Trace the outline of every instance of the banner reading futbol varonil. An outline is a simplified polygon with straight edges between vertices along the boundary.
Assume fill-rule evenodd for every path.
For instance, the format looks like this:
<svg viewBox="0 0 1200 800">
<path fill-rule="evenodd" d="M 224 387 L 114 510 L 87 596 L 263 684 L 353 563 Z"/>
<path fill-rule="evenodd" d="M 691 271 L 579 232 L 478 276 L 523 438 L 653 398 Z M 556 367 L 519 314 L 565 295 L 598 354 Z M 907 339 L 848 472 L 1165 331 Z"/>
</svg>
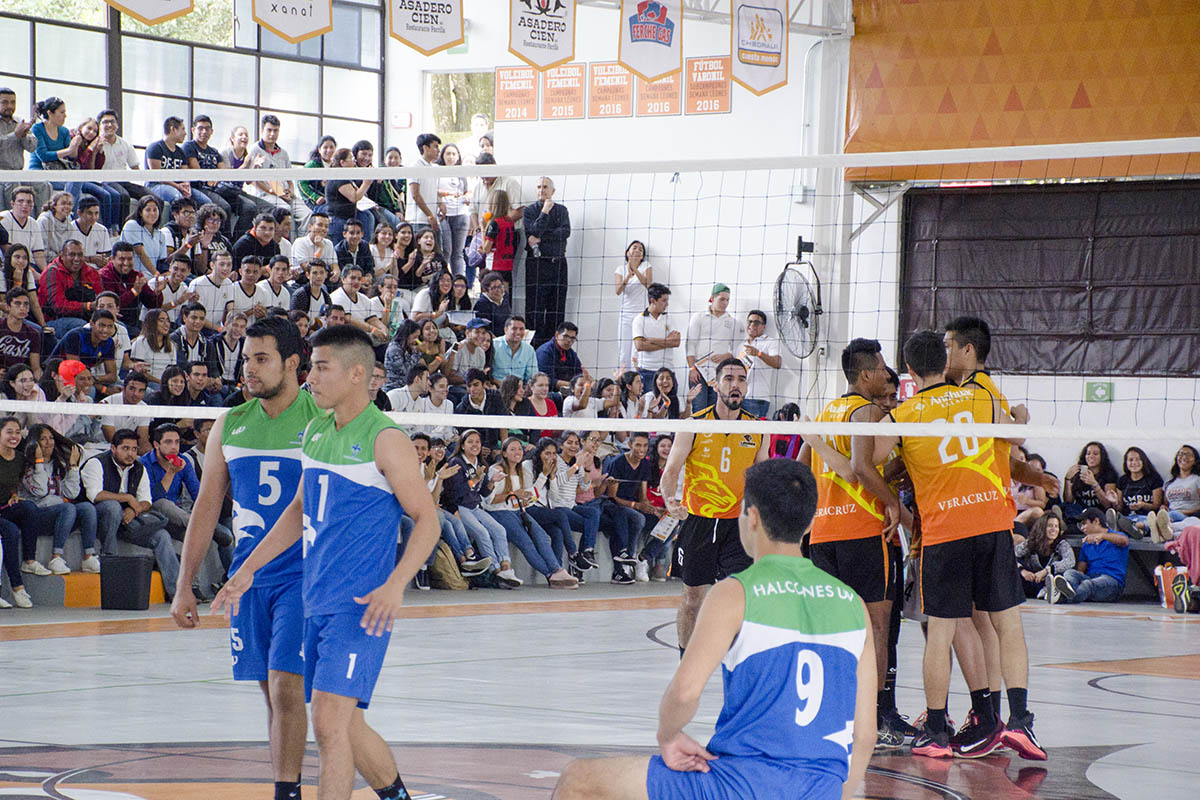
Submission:
<svg viewBox="0 0 1200 800">
<path fill-rule="evenodd" d="M 733 0 L 731 8 L 731 47 L 733 80 L 756 95 L 761 95 L 787 84 L 788 64 L 788 0 Z"/>
<path fill-rule="evenodd" d="M 511 0 L 509 52 L 541 72 L 568 62 L 574 58 L 576 6 L 576 0 Z"/>
<path fill-rule="evenodd" d="M 465 39 L 462 0 L 389 0 L 389 15 L 390 35 L 423 54 L 430 55 L 461 44 Z"/>
<path fill-rule="evenodd" d="M 253 0 L 252 13 L 254 21 L 292 44 L 327 33 L 332 30 L 332 0 Z"/>
<path fill-rule="evenodd" d="M 618 62 L 648 83 L 682 70 L 682 12 L 680 0 L 622 0 L 621 6 Z"/>
<path fill-rule="evenodd" d="M 173 19 L 191 12 L 194 6 L 193 0 L 106 0 L 107 4 L 117 10 L 130 16 L 147 25 L 155 25 Z"/>
</svg>

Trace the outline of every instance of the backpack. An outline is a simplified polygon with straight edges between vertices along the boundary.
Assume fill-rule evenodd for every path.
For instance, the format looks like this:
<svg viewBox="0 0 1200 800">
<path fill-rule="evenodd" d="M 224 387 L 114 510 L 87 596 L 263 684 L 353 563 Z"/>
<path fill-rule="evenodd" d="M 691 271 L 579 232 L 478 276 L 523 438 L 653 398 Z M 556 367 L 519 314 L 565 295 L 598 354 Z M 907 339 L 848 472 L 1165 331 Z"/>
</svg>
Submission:
<svg viewBox="0 0 1200 800">
<path fill-rule="evenodd" d="M 430 584 L 433 588 L 451 590 L 465 590 L 469 588 L 469 584 L 461 574 L 449 545 L 444 541 L 439 541 L 435 554 L 434 562 L 429 570 Z"/>
</svg>

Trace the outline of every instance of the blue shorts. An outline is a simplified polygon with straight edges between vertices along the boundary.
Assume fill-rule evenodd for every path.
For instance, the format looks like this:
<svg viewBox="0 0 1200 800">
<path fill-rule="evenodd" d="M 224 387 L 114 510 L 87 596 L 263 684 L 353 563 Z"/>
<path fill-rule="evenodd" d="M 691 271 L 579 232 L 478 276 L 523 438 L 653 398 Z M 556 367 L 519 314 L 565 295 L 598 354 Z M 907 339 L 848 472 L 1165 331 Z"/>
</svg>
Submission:
<svg viewBox="0 0 1200 800">
<path fill-rule="evenodd" d="M 301 581 L 294 580 L 282 584 L 252 588 L 243 595 L 240 601 L 238 614 L 232 617 L 230 625 L 230 640 L 234 679 L 264 681 L 268 679 L 268 671 L 278 671 L 301 675 L 305 672 L 302 651 L 304 618 Z"/>
<path fill-rule="evenodd" d="M 313 690 L 359 699 L 358 708 L 367 708 L 385 658 L 390 638 L 390 631 L 379 637 L 369 635 L 361 625 L 362 611 L 357 612 L 311 616 L 304 619 L 304 682 L 306 701 L 311 702 Z"/>
<path fill-rule="evenodd" d="M 809 800 L 841 800 L 844 782 L 826 771 L 797 768 L 780 762 L 751 757 L 723 756 L 709 762 L 710 772 L 678 772 L 668 768 L 660 756 L 656 755 L 650 758 L 646 786 L 650 800 L 742 800 L 746 798 L 772 798 L 776 800 L 800 799 Z"/>
</svg>

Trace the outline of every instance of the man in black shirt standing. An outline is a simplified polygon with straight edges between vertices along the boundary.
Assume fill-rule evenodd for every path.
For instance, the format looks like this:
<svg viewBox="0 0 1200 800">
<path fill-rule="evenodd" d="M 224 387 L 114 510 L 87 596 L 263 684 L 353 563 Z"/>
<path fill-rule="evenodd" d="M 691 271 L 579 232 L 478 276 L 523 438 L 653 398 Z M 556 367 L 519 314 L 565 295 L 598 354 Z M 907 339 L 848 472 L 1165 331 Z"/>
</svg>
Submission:
<svg viewBox="0 0 1200 800">
<path fill-rule="evenodd" d="M 555 331 L 564 318 L 568 275 L 565 250 L 570 231 L 569 210 L 553 201 L 555 189 L 553 181 L 547 177 L 541 177 L 537 184 L 537 202 L 524 206 L 523 221 L 526 238 L 526 315 L 535 331 L 533 342 L 535 348 L 553 337 Z"/>
<path fill-rule="evenodd" d="M 202 114 L 194 117 L 191 130 L 192 138 L 181 145 L 189 169 L 228 169 L 229 165 L 223 158 L 220 152 L 209 144 L 213 129 L 213 123 L 209 116 Z M 219 181 L 191 181 L 193 192 L 199 191 L 224 212 L 229 224 L 226 234 L 234 237 L 235 228 L 233 210 L 230 204 L 217 190 Z"/>
</svg>

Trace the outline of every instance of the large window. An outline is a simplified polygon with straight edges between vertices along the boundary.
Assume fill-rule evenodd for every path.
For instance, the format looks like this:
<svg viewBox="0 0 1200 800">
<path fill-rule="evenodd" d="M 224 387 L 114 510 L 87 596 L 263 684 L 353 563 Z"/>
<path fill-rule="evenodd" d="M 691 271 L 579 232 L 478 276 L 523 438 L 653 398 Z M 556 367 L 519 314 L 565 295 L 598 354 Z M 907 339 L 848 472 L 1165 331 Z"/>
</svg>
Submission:
<svg viewBox="0 0 1200 800">
<path fill-rule="evenodd" d="M 35 99 L 56 95 L 67 101 L 69 127 L 111 105 L 122 112 L 122 134 L 140 150 L 161 137 L 164 117 L 175 115 L 189 121 L 198 114 L 208 114 L 214 121 L 214 146 L 224 147 L 232 127 L 242 125 L 256 133 L 262 115 L 271 112 L 282 119 L 281 143 L 295 162 L 302 164 L 322 133 L 330 133 L 347 146 L 359 139 L 370 140 L 381 153 L 383 6 L 381 0 L 334 0 L 334 31 L 294 46 L 252 23 L 251 0 L 197 0 L 194 12 L 157 26 L 147 27 L 124 15 L 106 11 L 102 0 L 75 0 L 70 14 L 39 13 L 43 0 L 6 1 L 0 20 L 0 84 L 18 92 L 18 116 L 26 117 Z M 44 20 L 48 15 L 75 22 L 71 27 Z M 119 63 L 109 63 L 109 52 L 120 52 Z"/>
</svg>

